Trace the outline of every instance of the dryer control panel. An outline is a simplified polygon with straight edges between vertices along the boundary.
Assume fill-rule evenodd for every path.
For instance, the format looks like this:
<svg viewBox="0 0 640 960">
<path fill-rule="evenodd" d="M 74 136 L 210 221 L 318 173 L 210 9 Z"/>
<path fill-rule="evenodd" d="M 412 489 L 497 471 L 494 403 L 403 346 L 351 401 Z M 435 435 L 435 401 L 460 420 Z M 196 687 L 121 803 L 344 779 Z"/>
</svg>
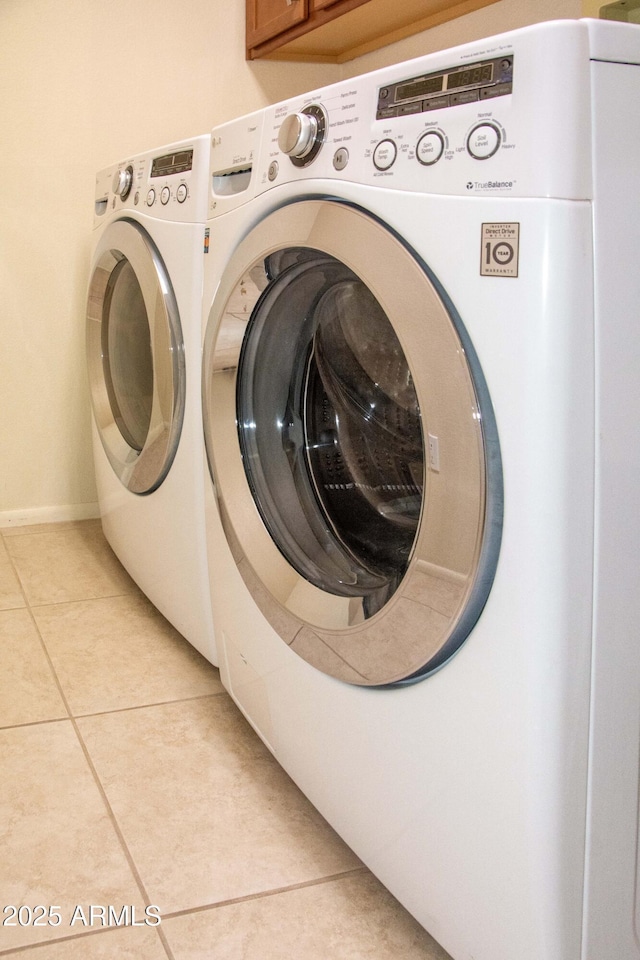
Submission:
<svg viewBox="0 0 640 960">
<path fill-rule="evenodd" d="M 97 221 L 108 212 L 125 212 L 129 209 L 159 219 L 176 222 L 203 222 L 206 218 L 206 183 L 208 170 L 209 136 L 201 136 L 192 140 L 160 148 L 119 163 L 100 172 L 96 178 L 95 212 Z"/>
</svg>

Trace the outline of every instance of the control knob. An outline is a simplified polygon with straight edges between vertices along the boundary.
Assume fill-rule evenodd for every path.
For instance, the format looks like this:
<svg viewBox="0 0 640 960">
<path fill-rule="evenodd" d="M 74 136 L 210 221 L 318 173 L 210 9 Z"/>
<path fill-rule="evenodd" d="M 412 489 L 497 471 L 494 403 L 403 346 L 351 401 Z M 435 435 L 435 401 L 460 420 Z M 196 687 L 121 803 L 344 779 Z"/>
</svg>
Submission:
<svg viewBox="0 0 640 960">
<path fill-rule="evenodd" d="M 307 155 L 313 147 L 317 133 L 318 124 L 316 118 L 307 114 L 295 113 L 286 117 L 281 126 L 278 137 L 278 141 L 281 151 L 292 157 L 301 158 Z"/>
<path fill-rule="evenodd" d="M 319 105 L 311 104 L 298 113 L 288 115 L 281 124 L 278 135 L 278 144 L 282 152 L 289 156 L 293 164 L 297 166 L 305 166 L 315 158 L 324 141 L 327 123 L 324 111 Z"/>
<path fill-rule="evenodd" d="M 122 200 L 126 199 L 132 187 L 133 175 L 133 167 L 130 165 L 125 168 L 117 170 L 114 174 L 112 188 L 114 193 L 120 196 Z"/>
</svg>

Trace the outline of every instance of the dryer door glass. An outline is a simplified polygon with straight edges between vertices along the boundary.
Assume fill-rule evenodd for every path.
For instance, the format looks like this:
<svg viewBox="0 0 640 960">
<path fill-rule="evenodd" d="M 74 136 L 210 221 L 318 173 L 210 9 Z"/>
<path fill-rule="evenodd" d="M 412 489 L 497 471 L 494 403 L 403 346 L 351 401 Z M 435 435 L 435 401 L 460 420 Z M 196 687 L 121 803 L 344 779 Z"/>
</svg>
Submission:
<svg viewBox="0 0 640 960">
<path fill-rule="evenodd" d="M 412 682 L 441 667 L 466 639 L 480 615 L 493 581 L 502 527 L 502 475 L 496 426 L 482 371 L 463 324 L 426 265 L 380 223 L 354 207 L 332 201 L 300 201 L 276 211 L 256 226 L 239 246 L 219 286 L 205 338 L 203 388 L 206 445 L 227 538 L 244 581 L 268 621 L 293 650 L 319 669 L 346 681 L 366 685 Z"/>
<path fill-rule="evenodd" d="M 105 380 L 115 421 L 124 439 L 135 450 L 141 452 L 147 439 L 151 418 L 153 391 L 153 363 L 149 323 L 140 286 L 130 262 L 124 257 L 114 269 L 110 277 L 105 298 L 104 321 L 102 325 L 103 356 Z"/>
<path fill-rule="evenodd" d="M 87 355 L 94 420 L 104 449 L 113 469 L 124 485 L 135 494 L 147 494 L 158 488 L 167 474 L 177 450 L 184 412 L 185 385 L 183 340 L 176 302 L 165 267 L 155 246 L 144 230 L 136 222 L 124 219 L 109 225 L 96 250 L 87 306 Z"/>
</svg>

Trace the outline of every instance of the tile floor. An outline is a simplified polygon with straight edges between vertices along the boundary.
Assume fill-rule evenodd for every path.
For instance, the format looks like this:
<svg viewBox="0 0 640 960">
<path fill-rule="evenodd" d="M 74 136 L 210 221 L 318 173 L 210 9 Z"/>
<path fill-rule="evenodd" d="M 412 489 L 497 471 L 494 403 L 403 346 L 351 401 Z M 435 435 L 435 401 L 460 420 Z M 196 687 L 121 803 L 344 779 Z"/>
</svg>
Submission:
<svg viewBox="0 0 640 960">
<path fill-rule="evenodd" d="M 366 870 L 276 764 L 224 692 L 217 671 L 186 643 L 142 596 L 109 549 L 97 521 L 0 529 L 0 957 L 46 960 L 395 960 L 448 960 L 448 956 Z"/>
</svg>

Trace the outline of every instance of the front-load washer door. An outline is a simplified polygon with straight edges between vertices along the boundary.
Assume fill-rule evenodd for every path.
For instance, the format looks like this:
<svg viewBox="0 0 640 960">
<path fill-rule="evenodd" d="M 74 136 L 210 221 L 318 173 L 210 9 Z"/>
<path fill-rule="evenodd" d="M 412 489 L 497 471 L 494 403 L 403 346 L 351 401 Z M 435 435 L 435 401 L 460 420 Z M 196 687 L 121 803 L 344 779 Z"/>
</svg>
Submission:
<svg viewBox="0 0 640 960">
<path fill-rule="evenodd" d="M 376 685 L 414 681 L 441 666 L 461 645 L 479 617 L 493 583 L 502 526 L 502 474 L 496 427 L 484 377 L 461 321 L 424 264 L 378 221 L 352 206 L 334 201 L 305 200 L 283 207 L 260 222 L 236 250 L 213 303 L 205 339 L 203 389 L 206 446 L 226 535 L 243 579 L 267 619 L 293 650 L 320 670 L 352 683 Z"/>
<path fill-rule="evenodd" d="M 88 293 L 86 343 L 91 397 L 96 426 L 106 454 L 114 471 L 126 488 L 137 495 L 149 494 L 161 484 L 171 466 L 177 449 L 184 415 L 185 391 L 184 345 L 176 301 L 168 275 L 159 253 L 148 234 L 135 221 L 123 219 L 110 224 L 96 249 Z"/>
</svg>

